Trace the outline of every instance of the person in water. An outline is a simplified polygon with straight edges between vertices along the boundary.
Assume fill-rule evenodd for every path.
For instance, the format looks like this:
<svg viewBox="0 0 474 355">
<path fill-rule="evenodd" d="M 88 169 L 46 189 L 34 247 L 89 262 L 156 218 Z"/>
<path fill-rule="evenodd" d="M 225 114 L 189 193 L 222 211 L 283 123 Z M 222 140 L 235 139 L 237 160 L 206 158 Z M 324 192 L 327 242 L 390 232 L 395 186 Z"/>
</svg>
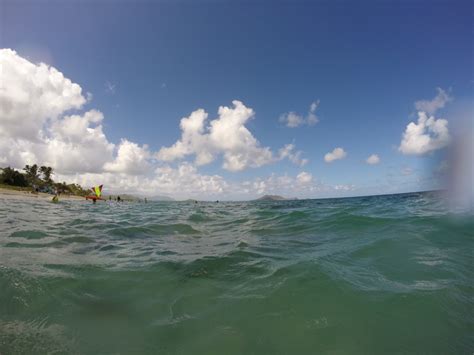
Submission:
<svg viewBox="0 0 474 355">
<path fill-rule="evenodd" d="M 117 201 L 120 202 L 121 202 L 121 200 L 120 196 L 117 196 Z"/>
<path fill-rule="evenodd" d="M 52 202 L 56 203 L 59 202 L 59 198 L 57 193 L 53 196 L 52 201 Z"/>
</svg>

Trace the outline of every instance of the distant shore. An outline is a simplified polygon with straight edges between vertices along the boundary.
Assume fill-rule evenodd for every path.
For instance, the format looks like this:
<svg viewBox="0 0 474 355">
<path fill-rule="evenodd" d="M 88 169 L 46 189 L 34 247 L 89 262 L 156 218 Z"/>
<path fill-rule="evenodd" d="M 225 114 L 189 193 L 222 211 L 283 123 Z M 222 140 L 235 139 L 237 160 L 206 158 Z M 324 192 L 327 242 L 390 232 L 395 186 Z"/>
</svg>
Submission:
<svg viewBox="0 0 474 355">
<path fill-rule="evenodd" d="M 19 190 L 11 189 L 0 187 L 0 198 L 9 198 L 13 199 L 18 198 L 29 198 L 43 200 L 52 200 L 53 195 L 46 193 L 33 193 L 29 191 L 23 190 Z M 69 195 L 61 194 L 59 197 L 60 200 L 85 200 L 85 198 L 81 196 Z"/>
</svg>

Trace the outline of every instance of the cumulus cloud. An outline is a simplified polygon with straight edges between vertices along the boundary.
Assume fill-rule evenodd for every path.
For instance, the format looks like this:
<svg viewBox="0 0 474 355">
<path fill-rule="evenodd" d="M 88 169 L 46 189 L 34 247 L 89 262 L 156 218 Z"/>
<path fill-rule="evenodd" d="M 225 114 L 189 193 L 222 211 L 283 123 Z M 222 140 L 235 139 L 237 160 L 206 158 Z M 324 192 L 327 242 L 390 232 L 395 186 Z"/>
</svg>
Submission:
<svg viewBox="0 0 474 355">
<path fill-rule="evenodd" d="M 320 121 L 317 115 L 316 116 L 316 111 L 319 105 L 320 100 L 311 103 L 308 113 L 305 117 L 294 112 L 289 112 L 284 114 L 280 116 L 279 121 L 287 126 L 287 127 L 294 128 L 298 127 L 302 125 L 306 125 L 311 126 L 316 124 Z"/>
<path fill-rule="evenodd" d="M 310 183 L 312 180 L 313 179 L 312 174 L 303 171 L 297 175 L 296 179 L 299 183 L 304 184 Z"/>
<path fill-rule="evenodd" d="M 442 148 L 448 145 L 450 141 L 450 136 L 448 128 L 448 121 L 441 118 L 437 119 L 433 116 L 428 117 L 428 115 L 424 112 L 418 112 L 418 119 L 417 123 L 411 122 L 407 125 L 406 129 L 403 135 L 401 143 L 398 150 L 404 154 L 415 155 L 422 155 Z"/>
<path fill-rule="evenodd" d="M 43 161 L 45 164 L 53 166 L 57 170 L 65 172 L 101 172 L 104 164 L 113 158 L 114 144 L 109 142 L 103 131 L 101 123 L 103 119 L 103 114 L 95 110 L 91 110 L 81 115 L 70 115 L 57 120 L 49 127 L 45 131 L 47 133 L 41 142 L 37 144 L 37 155 L 35 162 Z"/>
<path fill-rule="evenodd" d="M 105 163 L 104 168 L 105 171 L 122 173 L 137 175 L 146 173 L 152 167 L 148 161 L 151 155 L 146 145 L 142 147 L 135 143 L 131 142 L 126 139 L 122 139 L 117 151 L 117 155 L 114 161 Z"/>
<path fill-rule="evenodd" d="M 59 175 L 58 179 L 77 183 L 83 186 L 93 186 L 100 183 L 105 185 L 108 191 L 117 191 L 121 193 L 129 193 L 146 195 L 150 196 L 157 195 L 168 195 L 177 198 L 187 198 L 191 197 L 208 199 L 213 197 L 217 197 L 227 193 L 232 190 L 224 178 L 218 175 L 210 175 L 200 174 L 195 166 L 187 162 L 183 162 L 176 167 L 172 167 L 168 165 L 158 167 L 146 174 L 133 175 L 121 172 L 112 172 Z"/>
<path fill-rule="evenodd" d="M 333 150 L 333 151 L 326 154 L 325 154 L 324 158 L 325 162 L 329 163 L 333 161 L 345 158 L 347 155 L 343 148 L 339 147 L 338 147 Z"/>
<path fill-rule="evenodd" d="M 162 147 L 156 155 L 157 159 L 164 161 L 172 161 L 184 158 L 189 155 L 194 155 L 196 165 L 205 165 L 215 160 L 218 155 L 222 155 L 223 159 L 222 168 L 231 171 L 240 171 L 250 167 L 259 167 L 276 161 L 269 147 L 262 147 L 245 125 L 248 121 L 254 117 L 254 111 L 250 108 L 246 107 L 242 102 L 235 100 L 232 107 L 221 106 L 218 111 L 218 117 L 208 123 L 208 113 L 201 109 L 192 112 L 190 116 L 181 119 L 180 126 L 182 132 L 181 138 L 169 147 Z M 297 164 L 304 164 L 304 160 L 300 158 L 301 152 L 293 152 L 294 146 L 287 147 L 280 153 L 280 157 L 286 157 Z"/>
<path fill-rule="evenodd" d="M 0 137 L 15 137 L 19 139 L 40 140 L 46 121 L 55 119 L 68 110 L 81 108 L 88 100 L 83 96 L 81 87 L 67 78 L 58 70 L 43 63 L 36 65 L 21 57 L 15 51 L 8 49 L 0 49 L 0 116 L 1 120 L 0 131 Z"/>
<path fill-rule="evenodd" d="M 113 159 L 114 144 L 108 141 L 102 129 L 103 114 L 97 110 L 90 110 L 81 114 L 68 114 L 68 111 L 82 109 L 91 95 L 83 96 L 81 87 L 67 78 L 58 70 L 43 63 L 35 64 L 19 56 L 15 51 L 8 49 L 1 49 L 0 57 L 0 162 L 19 168 L 27 164 L 37 163 L 53 166 L 58 173 L 84 172 L 101 172 L 105 163 Z"/>
<path fill-rule="evenodd" d="M 380 159 L 378 155 L 376 154 L 372 154 L 366 159 L 366 163 L 370 165 L 375 165 L 380 163 Z"/>
<path fill-rule="evenodd" d="M 307 162 L 293 144 L 285 145 L 275 157 L 268 147 L 262 147 L 245 125 L 254 116 L 254 112 L 239 101 L 233 101 L 233 107 L 219 107 L 217 118 L 209 122 L 207 113 L 201 109 L 182 119 L 180 125 L 183 135 L 176 143 L 157 152 L 150 151 L 147 145 L 140 145 L 125 138 L 117 145 L 109 141 L 103 129 L 104 114 L 96 109 L 84 110 L 84 105 L 90 101 L 92 95 L 83 93 L 82 88 L 54 68 L 42 63 L 36 64 L 24 59 L 12 50 L 0 50 L 0 164 L 20 168 L 27 164 L 51 165 L 55 170 L 55 179 L 60 181 L 75 182 L 85 186 L 104 184 L 109 191 L 149 194 L 164 194 L 186 198 L 192 196 L 199 198 L 230 196 L 238 198 L 253 198 L 256 192 L 286 186 L 299 185 L 301 189 L 313 189 L 310 176 L 302 173 L 296 177 L 272 177 L 248 183 L 230 183 L 218 175 L 206 175 L 198 172 L 197 166 L 207 164 L 222 155 L 224 168 L 231 171 L 237 171 L 285 159 L 301 166 Z M 195 163 L 183 162 L 170 166 L 165 162 L 180 159 L 194 155 Z"/>
<path fill-rule="evenodd" d="M 437 88 L 438 94 L 431 100 L 421 100 L 415 102 L 415 107 L 418 111 L 422 111 L 432 115 L 439 109 L 443 108 L 449 102 L 453 100 L 453 99 L 447 92 L 440 88 Z"/>
<path fill-rule="evenodd" d="M 214 152 L 210 151 L 209 137 L 205 132 L 205 125 L 208 115 L 203 109 L 199 109 L 193 112 L 192 112 L 190 116 L 182 118 L 180 122 L 180 127 L 182 131 L 181 139 L 169 147 L 162 147 L 157 154 L 157 159 L 165 161 L 173 161 L 177 159 L 181 159 L 188 155 L 195 154 L 196 156 L 196 165 L 203 165 L 212 162 L 214 159 Z"/>
</svg>

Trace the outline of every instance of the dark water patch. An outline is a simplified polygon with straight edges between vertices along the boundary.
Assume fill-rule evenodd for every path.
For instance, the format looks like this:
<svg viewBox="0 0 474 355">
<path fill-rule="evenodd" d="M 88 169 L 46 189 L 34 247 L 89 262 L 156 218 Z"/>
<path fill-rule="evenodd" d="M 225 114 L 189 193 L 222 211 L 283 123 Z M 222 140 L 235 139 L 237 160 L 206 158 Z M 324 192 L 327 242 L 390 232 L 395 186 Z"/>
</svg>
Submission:
<svg viewBox="0 0 474 355">
<path fill-rule="evenodd" d="M 61 247 L 67 244 L 63 241 L 52 241 L 54 242 L 38 243 L 27 243 L 11 242 L 4 245 L 4 247 L 9 248 L 54 248 Z"/>
<path fill-rule="evenodd" d="M 98 250 L 103 251 L 116 250 L 117 248 L 117 246 L 110 244 L 105 245 L 98 248 L 100 249 Z"/>
<path fill-rule="evenodd" d="M 9 237 L 12 238 L 16 238 L 35 239 L 41 239 L 46 237 L 49 235 L 46 233 L 41 231 L 31 230 L 25 230 L 23 231 L 18 231 L 11 233 Z"/>
<path fill-rule="evenodd" d="M 158 255 L 165 256 L 173 255 L 177 255 L 179 253 L 169 250 L 156 250 L 154 253 Z"/>
</svg>

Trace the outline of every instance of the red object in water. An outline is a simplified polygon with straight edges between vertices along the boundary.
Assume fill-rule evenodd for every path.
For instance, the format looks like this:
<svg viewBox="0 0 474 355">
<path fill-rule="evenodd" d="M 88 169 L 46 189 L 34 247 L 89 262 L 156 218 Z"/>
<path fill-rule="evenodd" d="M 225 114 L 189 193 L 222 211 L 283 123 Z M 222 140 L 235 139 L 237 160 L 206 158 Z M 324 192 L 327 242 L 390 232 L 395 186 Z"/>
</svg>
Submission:
<svg viewBox="0 0 474 355">
<path fill-rule="evenodd" d="M 105 199 L 95 196 L 85 196 L 86 200 L 105 200 Z"/>
</svg>

